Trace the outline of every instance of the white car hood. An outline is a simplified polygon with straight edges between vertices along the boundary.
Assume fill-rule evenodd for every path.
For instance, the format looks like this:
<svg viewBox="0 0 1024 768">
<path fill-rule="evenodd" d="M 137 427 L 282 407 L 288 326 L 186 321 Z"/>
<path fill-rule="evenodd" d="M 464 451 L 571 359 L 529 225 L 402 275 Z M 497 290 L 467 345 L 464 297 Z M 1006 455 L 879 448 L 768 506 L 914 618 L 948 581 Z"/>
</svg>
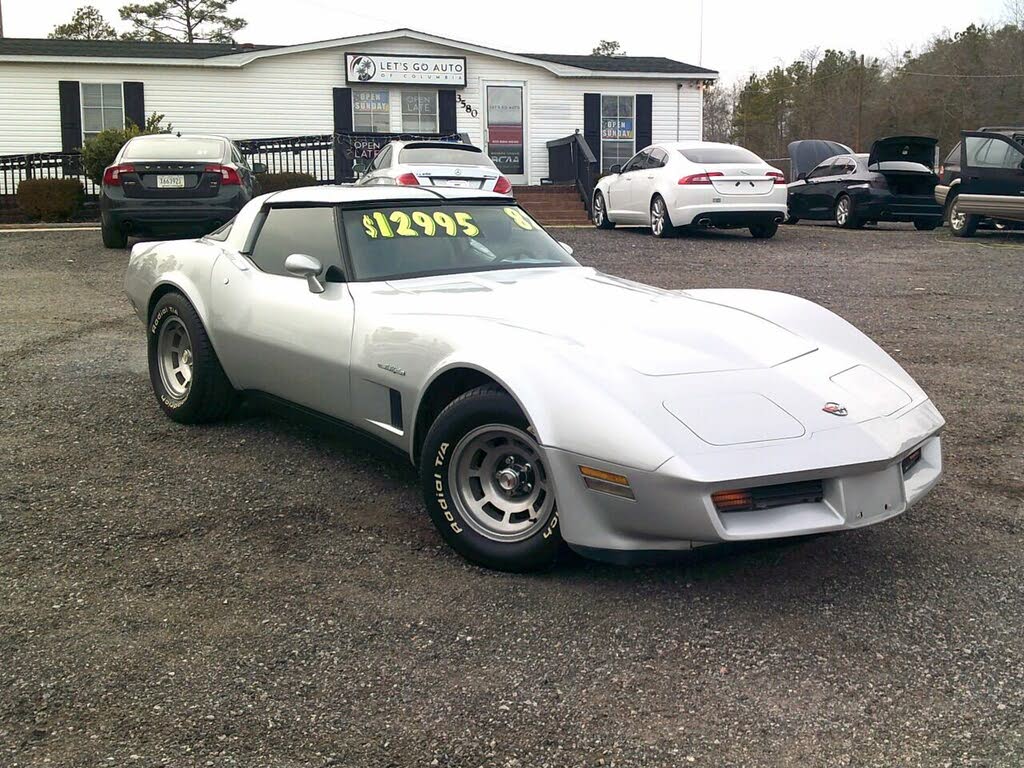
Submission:
<svg viewBox="0 0 1024 768">
<path fill-rule="evenodd" d="M 493 322 L 549 337 L 580 348 L 594 358 L 607 360 L 609 365 L 624 365 L 648 377 L 768 368 L 813 351 L 817 345 L 775 324 L 747 312 L 601 274 L 589 268 L 560 268 L 504 270 L 396 281 L 389 284 L 395 313 L 464 317 L 469 322 Z M 524 338 L 523 347 L 514 354 L 529 354 L 529 340 Z"/>
</svg>

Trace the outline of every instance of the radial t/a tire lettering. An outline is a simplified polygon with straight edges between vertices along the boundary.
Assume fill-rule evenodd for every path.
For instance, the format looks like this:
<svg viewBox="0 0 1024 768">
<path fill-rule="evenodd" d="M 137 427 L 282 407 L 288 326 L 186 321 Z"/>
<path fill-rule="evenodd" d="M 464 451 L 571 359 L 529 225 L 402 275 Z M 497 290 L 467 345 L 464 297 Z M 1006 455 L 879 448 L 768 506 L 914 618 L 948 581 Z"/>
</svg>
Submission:
<svg viewBox="0 0 1024 768">
<path fill-rule="evenodd" d="M 181 423 L 201 423 L 222 419 L 229 413 L 237 396 L 222 368 L 200 318 L 188 300 L 181 293 L 171 292 L 161 297 L 153 308 L 147 328 L 149 372 L 152 387 L 160 407 L 168 417 Z"/>
<path fill-rule="evenodd" d="M 436 528 L 449 546 L 469 561 L 493 569 L 512 572 L 530 572 L 552 567 L 562 546 L 552 480 L 542 450 L 514 399 L 496 384 L 471 389 L 448 405 L 435 420 L 425 439 L 420 460 L 420 476 L 425 505 Z"/>
</svg>

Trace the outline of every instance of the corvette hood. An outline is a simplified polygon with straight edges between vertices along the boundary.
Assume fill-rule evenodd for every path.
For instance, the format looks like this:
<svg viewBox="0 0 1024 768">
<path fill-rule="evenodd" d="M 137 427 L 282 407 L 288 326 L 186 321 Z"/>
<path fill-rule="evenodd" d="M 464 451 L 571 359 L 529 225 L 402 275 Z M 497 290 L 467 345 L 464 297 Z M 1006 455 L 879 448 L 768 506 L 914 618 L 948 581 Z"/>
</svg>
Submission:
<svg viewBox="0 0 1024 768">
<path fill-rule="evenodd" d="M 399 281 L 389 284 L 391 302 L 380 292 L 374 297 L 403 315 L 444 316 L 480 326 L 494 324 L 524 331 L 521 352 L 528 354 L 533 334 L 584 353 L 603 363 L 626 366 L 645 376 L 663 376 L 772 367 L 815 350 L 816 345 L 782 327 L 744 311 L 605 275 L 588 268 L 563 268 L 496 271 Z"/>
</svg>

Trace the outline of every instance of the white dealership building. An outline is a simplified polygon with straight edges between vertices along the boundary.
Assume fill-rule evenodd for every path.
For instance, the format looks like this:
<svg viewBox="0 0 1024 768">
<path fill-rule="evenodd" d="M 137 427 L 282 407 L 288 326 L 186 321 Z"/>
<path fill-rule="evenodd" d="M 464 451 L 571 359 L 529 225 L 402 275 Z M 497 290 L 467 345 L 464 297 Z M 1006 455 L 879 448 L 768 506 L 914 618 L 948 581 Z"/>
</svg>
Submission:
<svg viewBox="0 0 1024 768">
<path fill-rule="evenodd" d="M 76 150 L 89 135 L 129 120 L 141 123 L 150 113 L 162 114 L 181 134 L 204 133 L 243 139 L 324 135 L 459 134 L 485 149 L 515 184 L 536 184 L 549 175 L 548 143 L 579 131 L 604 170 L 654 141 L 701 139 L 703 86 L 717 78 L 716 71 L 661 57 L 569 55 L 513 53 L 404 29 L 290 46 L 269 46 L 0 38 L 0 156 Z M 331 172 L 338 179 L 349 176 L 353 158 L 336 154 Z"/>
</svg>

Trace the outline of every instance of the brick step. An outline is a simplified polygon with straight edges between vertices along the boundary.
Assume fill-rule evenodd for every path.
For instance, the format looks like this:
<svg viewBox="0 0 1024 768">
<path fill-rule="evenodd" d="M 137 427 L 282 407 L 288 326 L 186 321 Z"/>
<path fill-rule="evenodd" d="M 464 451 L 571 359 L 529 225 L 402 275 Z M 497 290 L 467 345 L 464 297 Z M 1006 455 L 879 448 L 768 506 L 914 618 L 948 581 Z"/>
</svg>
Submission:
<svg viewBox="0 0 1024 768">
<path fill-rule="evenodd" d="M 582 202 L 581 198 L 576 194 L 567 195 L 534 195 L 529 194 L 525 195 L 514 195 L 518 201 L 532 202 L 544 204 L 555 204 L 565 202 Z"/>
<path fill-rule="evenodd" d="M 521 193 L 536 194 L 562 194 L 569 193 L 576 194 L 576 189 L 575 185 L 524 185 L 513 187 L 513 194 L 518 197 Z"/>
<path fill-rule="evenodd" d="M 568 211 L 573 212 L 580 211 L 584 211 L 585 207 L 581 201 L 573 201 L 550 203 L 540 203 L 529 201 L 525 202 L 519 201 L 521 206 L 529 211 L 541 212 L 562 211 Z"/>
</svg>

